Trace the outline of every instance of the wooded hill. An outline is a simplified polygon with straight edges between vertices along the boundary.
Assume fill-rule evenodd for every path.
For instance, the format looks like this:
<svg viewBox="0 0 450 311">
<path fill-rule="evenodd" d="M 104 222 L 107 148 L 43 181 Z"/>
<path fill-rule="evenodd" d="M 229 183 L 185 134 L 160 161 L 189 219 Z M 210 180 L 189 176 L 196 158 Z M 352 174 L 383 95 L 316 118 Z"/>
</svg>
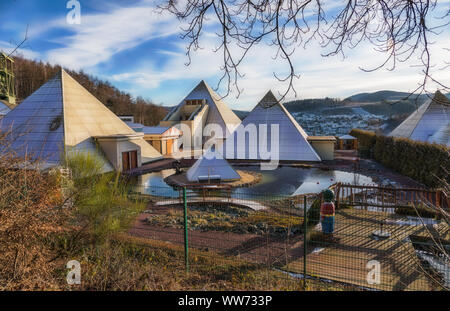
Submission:
<svg viewBox="0 0 450 311">
<path fill-rule="evenodd" d="M 66 70 L 67 72 L 98 99 L 117 115 L 133 115 L 136 122 L 149 126 L 157 125 L 162 118 L 166 115 L 167 111 L 164 107 L 153 104 L 152 102 L 141 97 L 134 98 L 128 93 L 119 90 L 107 81 L 104 81 L 80 71 Z M 18 103 L 22 101 L 55 75 L 60 70 L 61 66 L 54 66 L 50 64 L 27 59 L 19 56 L 14 57 L 15 64 L 16 88 Z"/>
</svg>

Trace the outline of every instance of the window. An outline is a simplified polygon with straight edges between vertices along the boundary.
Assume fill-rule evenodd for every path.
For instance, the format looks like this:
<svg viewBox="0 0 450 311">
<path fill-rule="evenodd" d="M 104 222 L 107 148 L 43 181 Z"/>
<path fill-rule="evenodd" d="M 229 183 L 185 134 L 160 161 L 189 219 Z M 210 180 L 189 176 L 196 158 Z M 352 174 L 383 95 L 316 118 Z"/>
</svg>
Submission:
<svg viewBox="0 0 450 311">
<path fill-rule="evenodd" d="M 207 101 L 204 99 L 189 99 L 191 100 L 186 100 L 186 105 L 201 105 Z"/>
</svg>

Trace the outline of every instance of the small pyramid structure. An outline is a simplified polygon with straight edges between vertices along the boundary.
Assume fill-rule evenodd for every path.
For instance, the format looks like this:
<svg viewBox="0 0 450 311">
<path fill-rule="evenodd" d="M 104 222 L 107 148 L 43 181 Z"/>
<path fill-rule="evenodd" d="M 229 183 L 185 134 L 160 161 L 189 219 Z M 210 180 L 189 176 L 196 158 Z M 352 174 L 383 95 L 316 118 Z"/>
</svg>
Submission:
<svg viewBox="0 0 450 311">
<path fill-rule="evenodd" d="M 228 159 L 263 160 L 267 160 L 266 151 L 271 152 L 272 148 L 271 144 L 272 136 L 272 125 L 277 125 L 279 129 L 278 150 L 278 160 L 287 161 L 321 161 L 321 159 L 314 149 L 307 140 L 308 135 L 282 104 L 277 100 L 272 91 L 269 91 L 242 122 L 240 126 L 227 138 L 221 147 L 222 154 Z M 245 143 L 239 138 L 240 132 L 247 127 L 251 127 L 255 125 L 259 136 L 253 140 L 249 136 L 244 138 Z M 260 125 L 267 126 L 267 135 L 264 139 L 260 132 Z"/>
<path fill-rule="evenodd" d="M 422 105 L 408 117 L 397 127 L 388 136 L 409 138 L 410 139 L 425 142 L 443 144 L 450 148 L 450 100 L 438 90 L 432 98 Z"/>
<path fill-rule="evenodd" d="M 197 160 L 193 166 L 187 171 L 187 179 L 191 182 L 199 182 L 199 177 L 220 176 L 221 181 L 226 181 L 239 180 L 241 177 L 231 166 L 223 157 L 218 151 L 211 147 L 201 158 Z"/>
<path fill-rule="evenodd" d="M 43 169 L 61 164 L 65 153 L 69 150 L 94 153 L 105 159 L 103 171 L 112 171 L 113 167 L 105 157 L 95 142 L 94 137 L 117 135 L 137 135 L 134 131 L 83 87 L 65 71 L 61 70 L 57 75 L 48 81 L 0 120 L 0 130 L 7 134 L 8 149 L 14 151 L 18 156 L 30 158 L 43 163 Z M 140 147 L 143 164 L 163 156 L 142 138 L 132 140 Z"/>
<path fill-rule="evenodd" d="M 221 133 L 215 133 L 217 138 L 223 138 L 229 135 L 241 122 L 241 121 L 229 107 L 222 101 L 220 96 L 203 80 L 176 106 L 175 106 L 163 120 L 164 121 L 172 121 L 176 111 L 178 110 L 186 104 L 186 100 L 205 99 L 208 106 L 208 114 L 204 126 L 211 124 L 218 124 L 222 128 L 223 136 L 218 135 Z"/>
</svg>

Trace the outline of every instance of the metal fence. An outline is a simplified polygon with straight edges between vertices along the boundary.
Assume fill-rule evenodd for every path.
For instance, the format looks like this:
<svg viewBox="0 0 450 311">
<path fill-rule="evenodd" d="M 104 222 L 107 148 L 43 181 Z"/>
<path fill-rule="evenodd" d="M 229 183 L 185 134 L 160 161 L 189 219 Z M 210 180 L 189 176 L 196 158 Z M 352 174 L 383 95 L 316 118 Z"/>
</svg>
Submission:
<svg viewBox="0 0 450 311">
<path fill-rule="evenodd" d="M 135 189 L 139 196 L 147 198 L 148 206 L 130 233 L 134 235 L 185 246 L 186 270 L 195 269 L 196 265 L 204 264 L 202 257 L 212 258 L 219 269 L 222 262 L 228 260 L 245 264 L 243 269 L 265 271 L 266 283 L 283 282 L 285 289 L 366 290 L 448 290 L 450 286 L 450 262 L 449 257 L 450 235 L 448 223 L 440 211 L 431 205 L 419 206 L 415 200 L 409 200 L 410 204 L 392 204 L 390 192 L 384 188 L 359 189 L 348 185 L 337 184 L 333 186 L 337 195 L 334 235 L 322 234 L 320 208 L 322 201 L 320 193 L 295 196 L 284 196 L 272 194 L 240 194 L 225 186 L 202 185 L 176 189 L 168 187 L 144 187 Z M 375 198 L 383 196 L 383 204 Z M 425 202 L 427 196 L 423 196 L 420 202 Z M 403 193 L 398 188 L 395 193 Z"/>
</svg>

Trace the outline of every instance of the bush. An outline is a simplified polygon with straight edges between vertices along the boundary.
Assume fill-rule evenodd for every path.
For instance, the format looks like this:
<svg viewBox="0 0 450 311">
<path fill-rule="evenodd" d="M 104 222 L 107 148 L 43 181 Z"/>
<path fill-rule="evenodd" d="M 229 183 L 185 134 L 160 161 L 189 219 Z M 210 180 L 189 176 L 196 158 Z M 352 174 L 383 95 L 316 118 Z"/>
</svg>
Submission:
<svg viewBox="0 0 450 311">
<path fill-rule="evenodd" d="M 119 232 L 126 230 L 138 214 L 144 209 L 144 205 L 138 200 L 131 200 L 128 196 L 128 185 L 121 180 L 119 173 L 109 173 L 101 174 L 102 170 L 103 164 L 96 155 L 88 153 L 75 153 L 69 154 L 66 158 L 66 164 L 72 173 L 73 179 L 72 194 L 77 211 L 77 215 L 81 217 L 81 221 L 89 232 L 94 235 L 98 239 L 107 238 L 113 234 Z"/>
<path fill-rule="evenodd" d="M 449 149 L 443 145 L 415 141 L 405 138 L 399 138 L 377 135 L 373 132 L 354 129 L 350 134 L 358 138 L 359 150 L 373 152 L 374 159 L 385 166 L 425 184 L 430 187 L 436 187 L 440 185 L 440 179 L 450 183 L 450 178 L 443 168 L 450 169 Z"/>
<path fill-rule="evenodd" d="M 376 135 L 374 132 L 357 129 L 353 129 L 350 133 L 350 135 L 356 137 L 358 140 L 358 149 L 363 152 L 366 152 L 372 150 L 375 145 L 376 139 Z"/>
</svg>

